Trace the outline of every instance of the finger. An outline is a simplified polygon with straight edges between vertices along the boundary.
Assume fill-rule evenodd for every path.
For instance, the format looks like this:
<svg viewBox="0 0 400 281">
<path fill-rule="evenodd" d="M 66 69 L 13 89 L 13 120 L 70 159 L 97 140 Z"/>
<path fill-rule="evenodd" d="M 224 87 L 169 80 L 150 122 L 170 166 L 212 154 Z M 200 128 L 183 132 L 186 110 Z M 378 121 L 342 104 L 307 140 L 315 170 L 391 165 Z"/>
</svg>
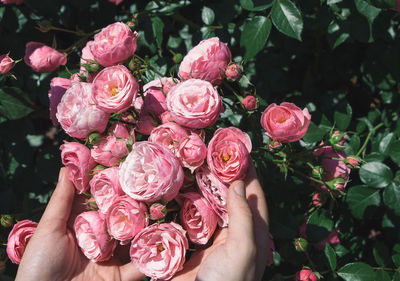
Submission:
<svg viewBox="0 0 400 281">
<path fill-rule="evenodd" d="M 228 216 L 229 218 L 228 235 L 227 241 L 228 247 L 236 248 L 240 245 L 243 251 L 244 249 L 253 250 L 254 248 L 254 240 L 253 221 L 253 217 L 249 206 L 246 197 L 246 193 L 245 186 L 243 181 L 236 181 L 231 184 L 229 189 L 228 196 Z"/>
<path fill-rule="evenodd" d="M 121 281 L 134 281 L 141 280 L 146 276 L 138 270 L 132 263 L 128 263 L 124 265 L 119 267 L 120 271 L 120 273 Z"/>
<path fill-rule="evenodd" d="M 45 223 L 50 222 L 54 227 L 65 226 L 66 228 L 66 223 L 70 215 L 70 214 L 75 192 L 75 189 L 72 182 L 68 179 L 67 172 L 67 168 L 61 168 L 59 176 L 59 180 L 57 185 L 52 195 L 40 222 Z"/>
</svg>

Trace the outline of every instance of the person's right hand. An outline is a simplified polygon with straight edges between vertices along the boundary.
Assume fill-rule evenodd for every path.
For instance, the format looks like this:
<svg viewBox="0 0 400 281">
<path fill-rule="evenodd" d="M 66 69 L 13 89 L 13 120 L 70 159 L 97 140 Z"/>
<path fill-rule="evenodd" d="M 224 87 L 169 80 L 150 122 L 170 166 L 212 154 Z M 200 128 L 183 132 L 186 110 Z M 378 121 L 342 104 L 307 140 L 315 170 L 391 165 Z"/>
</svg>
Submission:
<svg viewBox="0 0 400 281">
<path fill-rule="evenodd" d="M 261 280 L 266 266 L 269 253 L 268 224 L 268 215 L 267 206 L 263 191 L 258 180 L 254 167 L 251 164 L 245 181 L 237 181 L 232 184 L 229 189 L 228 200 L 228 205 L 229 227 L 221 230 L 215 235 L 213 244 L 209 248 L 197 250 L 185 265 L 183 270 L 174 277 L 173 281 L 188 281 L 192 280 L 205 281 L 250 281 Z"/>
</svg>

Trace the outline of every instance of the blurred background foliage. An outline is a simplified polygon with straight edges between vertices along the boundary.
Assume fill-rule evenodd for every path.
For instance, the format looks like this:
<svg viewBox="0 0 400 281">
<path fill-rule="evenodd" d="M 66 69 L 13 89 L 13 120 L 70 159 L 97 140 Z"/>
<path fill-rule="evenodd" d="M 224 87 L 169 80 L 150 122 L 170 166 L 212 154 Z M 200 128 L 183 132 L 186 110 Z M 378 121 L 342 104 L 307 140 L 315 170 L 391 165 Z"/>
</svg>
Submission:
<svg viewBox="0 0 400 281">
<path fill-rule="evenodd" d="M 68 53 L 68 65 L 53 73 L 34 73 L 22 60 L 11 70 L 15 78 L 0 76 L 0 214 L 10 214 L 18 220 L 27 218 L 38 221 L 57 180 L 58 171 L 61 166 L 59 146 L 67 136 L 59 129 L 53 126 L 49 118 L 48 93 L 51 77 L 68 77 L 79 70 L 79 52 L 94 32 L 116 21 L 135 20 L 139 34 L 137 53 L 148 60 L 150 65 L 166 76 L 177 74 L 180 56 L 185 54 L 202 39 L 217 36 L 231 48 L 234 61 L 243 65 L 244 71 L 240 84 L 245 90 L 241 95 L 256 94 L 261 106 L 256 112 L 245 112 L 238 99 L 226 85 L 222 87 L 226 109 L 219 122 L 220 126 L 238 126 L 251 135 L 255 149 L 253 156 L 266 193 L 270 211 L 271 232 L 275 241 L 274 265 L 266 269 L 265 280 L 293 279 L 294 274 L 305 265 L 311 266 L 328 280 L 400 280 L 400 169 L 400 121 L 399 117 L 400 69 L 400 17 L 395 8 L 396 0 L 214 0 L 124 1 L 117 6 L 106 0 L 26 0 L 20 6 L 0 4 L 0 54 L 9 53 L 14 60 L 23 58 L 27 41 L 38 41 Z M 262 112 L 269 103 L 292 102 L 301 108 L 307 107 L 312 115 L 312 122 L 306 135 L 297 145 L 310 150 L 329 134 L 333 127 L 347 132 L 348 138 L 345 148 L 347 155 L 355 155 L 367 140 L 365 149 L 360 155 L 365 161 L 359 172 L 353 169 L 347 189 L 347 194 L 338 199 L 330 199 L 320 208 L 312 208 L 311 199 L 314 189 L 308 180 L 289 172 L 287 178 L 271 160 L 271 154 L 261 149 L 266 143 L 259 121 Z M 299 226 L 307 215 L 313 217 L 312 223 L 322 236 L 334 228 L 340 229 L 341 244 L 326 247 L 324 251 L 308 250 L 307 254 L 296 252 L 292 242 L 299 234 Z M 7 259 L 2 245 L 0 255 L 2 278 L 15 275 L 16 269 Z M 0 241 L 5 244 L 10 228 L 0 227 Z M 156 73 L 147 71 L 145 82 L 155 79 Z M 296 166 L 305 166 L 302 159 L 297 159 Z"/>
</svg>

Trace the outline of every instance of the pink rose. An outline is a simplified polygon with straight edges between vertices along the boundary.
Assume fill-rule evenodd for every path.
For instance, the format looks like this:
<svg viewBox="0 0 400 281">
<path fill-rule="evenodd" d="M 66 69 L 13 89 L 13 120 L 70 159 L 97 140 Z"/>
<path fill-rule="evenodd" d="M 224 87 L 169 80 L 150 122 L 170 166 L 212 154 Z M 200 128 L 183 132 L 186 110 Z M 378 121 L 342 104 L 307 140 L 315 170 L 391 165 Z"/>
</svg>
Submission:
<svg viewBox="0 0 400 281">
<path fill-rule="evenodd" d="M 110 236 L 120 241 L 122 245 L 128 244 L 133 237 L 139 232 L 149 225 L 149 217 L 146 204 L 135 200 L 126 195 L 115 198 L 108 210 L 106 214 L 106 220 L 108 228 L 108 232 Z"/>
<path fill-rule="evenodd" d="M 228 80 L 235 81 L 239 78 L 240 78 L 241 74 L 241 67 L 239 65 L 235 64 L 231 64 L 226 68 L 225 75 Z"/>
<path fill-rule="evenodd" d="M 306 269 L 302 269 L 302 270 L 296 273 L 295 280 L 298 281 L 318 281 L 318 279 L 316 275 L 310 270 Z"/>
<path fill-rule="evenodd" d="M 181 63 L 179 69 L 178 75 L 183 79 L 187 79 L 194 78 L 208 81 L 214 85 L 220 85 L 223 79 L 225 70 L 231 60 L 231 52 L 225 43 L 220 42 L 219 38 L 214 37 L 202 41 L 196 46 L 190 50 Z"/>
<path fill-rule="evenodd" d="M 200 166 L 196 171 L 196 179 L 198 187 L 201 193 L 208 201 L 218 217 L 218 222 L 219 226 L 224 227 L 228 225 L 227 200 L 228 196 L 228 187 L 223 183 L 205 166 Z"/>
<path fill-rule="evenodd" d="M 250 137 L 239 129 L 234 127 L 227 128 L 221 128 L 216 131 L 208 146 L 207 158 L 207 162 L 212 173 L 216 175 L 223 183 L 230 183 L 236 180 L 244 178 L 247 170 L 249 159 L 249 154 L 252 148 Z"/>
<path fill-rule="evenodd" d="M 19 264 L 24 253 L 27 244 L 34 233 L 37 227 L 38 223 L 28 220 L 22 220 L 15 224 L 13 228 L 9 234 L 8 239 L 6 251 L 9 258 L 14 264 Z"/>
<path fill-rule="evenodd" d="M 14 60 L 7 55 L 1 55 L 0 58 L 0 72 L 1 74 L 5 74 L 7 73 L 13 68 L 14 64 Z"/>
<path fill-rule="evenodd" d="M 172 222 L 170 223 L 154 224 L 144 229 L 133 239 L 130 250 L 131 259 L 135 267 L 144 274 L 155 279 L 169 280 L 173 277 L 175 273 L 181 270 L 185 261 L 185 255 L 188 248 L 188 241 L 185 236 L 186 232 L 181 226 Z"/>
<path fill-rule="evenodd" d="M 96 107 L 91 100 L 91 95 L 92 85 L 88 83 L 78 82 L 74 82 L 66 91 L 57 107 L 57 111 L 56 116 L 60 124 L 67 134 L 73 137 L 83 139 L 90 135 L 93 132 L 103 133 L 107 125 L 109 117 L 109 114 Z"/>
<path fill-rule="evenodd" d="M 71 85 L 71 81 L 68 79 L 58 77 L 54 77 L 51 81 L 50 85 L 50 89 L 48 93 L 49 100 L 50 104 L 49 108 L 50 110 L 50 117 L 54 125 L 59 125 L 59 123 L 56 116 L 57 111 L 57 107 L 66 91 Z"/>
<path fill-rule="evenodd" d="M 143 86 L 144 96 L 145 94 L 144 106 L 146 111 L 152 113 L 156 115 L 160 115 L 167 110 L 165 93 L 163 93 L 163 85 L 166 85 L 168 83 L 174 83 L 172 78 L 162 77 L 164 78 L 156 79 L 148 83 Z"/>
<path fill-rule="evenodd" d="M 19 5 L 23 3 L 23 0 L 1 0 L 2 3 L 7 4 L 14 4 Z"/>
<path fill-rule="evenodd" d="M 168 94 L 166 100 L 168 109 L 174 121 L 183 126 L 191 128 L 204 128 L 213 125 L 217 120 L 222 109 L 222 101 L 218 92 L 209 82 L 197 79 L 189 79 L 173 87 Z"/>
<path fill-rule="evenodd" d="M 287 143 L 288 142 L 294 142 L 300 139 L 304 136 L 307 131 L 311 118 L 307 108 L 301 110 L 295 105 L 293 103 L 283 102 L 279 106 L 274 103 L 269 105 L 266 109 L 262 114 L 261 119 L 261 123 L 262 127 L 266 130 L 266 135 L 274 140 L 275 140 Z"/>
<path fill-rule="evenodd" d="M 242 101 L 242 103 L 243 107 L 247 110 L 253 110 L 257 108 L 258 107 L 257 100 L 254 96 L 246 96 Z"/>
<path fill-rule="evenodd" d="M 107 229 L 105 221 L 102 217 L 99 212 L 93 211 L 87 211 L 77 216 L 74 223 L 74 229 L 77 241 L 77 242 L 83 253 L 88 259 L 94 262 L 98 262 L 105 261 L 109 260 L 112 256 L 115 248 L 117 244 L 116 241 L 111 239 L 107 233 Z"/>
<path fill-rule="evenodd" d="M 173 119 L 169 111 L 166 111 L 162 113 L 159 117 L 161 121 L 162 124 L 170 122 L 174 121 L 173 120 Z"/>
<path fill-rule="evenodd" d="M 158 124 L 153 118 L 153 117 L 148 114 L 144 111 L 142 111 L 139 115 L 139 119 L 137 123 L 135 128 L 138 133 L 145 135 L 150 135 L 152 131 Z"/>
<path fill-rule="evenodd" d="M 165 217 L 166 215 L 166 206 L 163 205 L 159 203 L 153 203 L 150 207 L 150 216 L 152 220 L 159 220 Z"/>
<path fill-rule="evenodd" d="M 65 65 L 67 61 L 66 55 L 61 53 L 42 43 L 38 42 L 28 42 L 26 45 L 24 60 L 27 65 L 31 67 L 34 71 L 39 72 L 51 72 L 57 69 L 61 65 Z"/>
<path fill-rule="evenodd" d="M 188 131 L 176 123 L 172 122 L 168 122 L 157 127 L 152 130 L 148 140 L 151 142 L 156 143 L 165 147 L 175 154 L 179 146 L 180 140 L 188 135 Z"/>
<path fill-rule="evenodd" d="M 119 180 L 119 167 L 113 167 L 102 170 L 94 175 L 89 183 L 90 187 L 90 191 L 99 209 L 103 214 L 107 213 L 107 212 L 111 205 L 114 198 L 118 196 L 125 195 L 121 187 Z"/>
<path fill-rule="evenodd" d="M 187 231 L 189 237 L 192 242 L 198 244 L 203 245 L 207 243 L 212 236 L 216 228 L 217 224 L 217 216 L 211 206 L 206 199 L 197 193 L 192 192 L 188 192 L 181 195 L 184 199 L 183 205 L 182 205 L 180 213 L 180 217 L 182 225 Z"/>
<path fill-rule="evenodd" d="M 190 169 L 192 173 L 197 168 L 203 165 L 205 159 L 207 155 L 207 150 L 206 146 L 201 138 L 197 134 L 193 133 L 189 136 L 185 137 L 180 140 L 176 155 L 182 163 L 183 167 Z"/>
<path fill-rule="evenodd" d="M 85 64 L 92 60 L 96 60 L 95 59 L 91 51 L 91 47 L 93 46 L 94 42 L 95 41 L 88 41 L 85 46 L 82 50 L 82 52 L 80 62 L 81 66 L 83 64 Z M 82 71 L 82 68 L 81 69 Z"/>
<path fill-rule="evenodd" d="M 175 198 L 179 191 L 183 183 L 184 174 L 178 159 L 167 149 L 160 145 L 146 141 L 137 142 L 132 146 L 132 150 L 120 167 L 120 181 L 122 188 L 127 195 L 139 201 L 152 202 L 163 200 L 168 202 Z"/>
<path fill-rule="evenodd" d="M 104 166 L 109 167 L 116 165 L 123 157 L 127 156 L 129 152 L 127 147 L 130 137 L 132 145 L 135 141 L 135 136 L 133 132 L 130 134 L 128 131 L 127 126 L 117 121 L 109 130 L 107 136 L 103 136 L 97 144 L 94 144 L 91 150 L 91 155 L 96 162 Z"/>
<path fill-rule="evenodd" d="M 96 105 L 101 109 L 108 113 L 120 112 L 124 112 L 131 106 L 138 93 L 139 86 L 136 80 L 126 67 L 122 65 L 108 67 L 99 72 L 93 81 L 92 98 Z"/>
<path fill-rule="evenodd" d="M 82 144 L 74 142 L 70 142 L 64 144 L 60 146 L 61 151 L 61 158 L 63 165 L 67 167 L 68 173 L 68 177 L 73 183 L 75 187 L 79 194 L 87 191 L 89 187 L 90 175 L 93 169 L 96 165 L 96 163 L 91 156 L 90 151 L 87 147 Z"/>
<path fill-rule="evenodd" d="M 114 3 L 116 5 L 118 5 L 124 1 L 122 0 L 109 0 L 109 2 Z"/>
<path fill-rule="evenodd" d="M 136 50 L 138 33 L 136 32 L 133 33 L 129 27 L 125 24 L 121 22 L 117 22 L 112 24 L 111 24 L 104 28 L 97 34 L 94 37 L 94 43 L 90 47 L 91 52 L 93 55 L 95 60 L 105 67 L 114 65 L 124 61 L 134 54 Z"/>
</svg>

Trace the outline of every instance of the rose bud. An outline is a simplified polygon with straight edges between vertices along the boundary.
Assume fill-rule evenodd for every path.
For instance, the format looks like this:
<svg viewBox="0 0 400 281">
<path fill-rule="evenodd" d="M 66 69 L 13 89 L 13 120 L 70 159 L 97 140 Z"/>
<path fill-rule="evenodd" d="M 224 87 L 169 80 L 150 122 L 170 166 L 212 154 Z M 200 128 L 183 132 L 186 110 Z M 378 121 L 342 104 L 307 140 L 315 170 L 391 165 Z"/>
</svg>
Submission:
<svg viewBox="0 0 400 281">
<path fill-rule="evenodd" d="M 192 242 L 197 244 L 204 245 L 207 243 L 212 236 L 216 228 L 217 224 L 217 216 L 213 210 L 211 206 L 206 199 L 197 193 L 192 192 L 188 192 L 181 195 L 184 199 L 181 209 L 180 214 L 181 221 L 182 225 L 187 231 L 189 237 Z"/>
<path fill-rule="evenodd" d="M 26 247 L 30 239 L 34 233 L 37 227 L 38 223 L 28 220 L 22 220 L 15 224 L 13 228 L 9 234 L 8 239 L 6 251 L 9 258 L 14 264 L 19 264 L 24 253 Z"/>
<path fill-rule="evenodd" d="M 317 207 L 319 207 L 323 205 L 325 203 L 326 199 L 326 195 L 324 193 L 318 192 L 314 194 L 312 200 L 312 204 Z"/>
<path fill-rule="evenodd" d="M 319 166 L 314 166 L 312 170 L 312 176 L 317 179 L 322 179 L 323 173 L 324 175 L 324 171 L 323 167 Z"/>
<path fill-rule="evenodd" d="M 132 238 L 139 232 L 149 225 L 149 218 L 146 204 L 142 202 L 133 199 L 126 195 L 115 197 L 106 214 L 106 220 L 108 228 L 108 232 L 110 236 L 120 241 L 121 241 L 121 245 L 125 245 L 129 243 Z"/>
<path fill-rule="evenodd" d="M 294 246 L 296 250 L 296 251 L 301 252 L 305 252 L 307 251 L 308 243 L 306 239 L 302 238 L 295 238 L 293 242 Z"/>
<path fill-rule="evenodd" d="M 89 212 L 84 212 L 77 216 L 74 223 L 74 229 L 77 241 L 77 242 L 83 253 L 88 259 L 94 262 L 98 262 L 105 261 L 109 260 L 112 256 L 117 243 L 116 241 L 111 239 L 107 233 L 107 229 L 105 221 L 102 217 L 99 212 L 93 211 L 87 211 Z"/>
<path fill-rule="evenodd" d="M 98 211 L 99 209 L 95 200 L 93 197 L 91 197 L 87 199 L 84 204 L 86 208 L 87 211 Z"/>
<path fill-rule="evenodd" d="M 51 72 L 57 69 L 61 65 L 65 65 L 67 61 L 66 55 L 61 53 L 42 43 L 38 42 L 28 42 L 26 45 L 24 60 L 27 65 L 31 67 L 34 71 L 42 73 L 43 72 Z"/>
<path fill-rule="evenodd" d="M 2 3 L 7 4 L 14 4 L 19 5 L 23 3 L 23 0 L 1 0 Z"/>
<path fill-rule="evenodd" d="M 90 48 L 91 53 L 92 53 L 95 60 L 105 67 L 111 66 L 119 63 L 124 61 L 134 54 L 136 50 L 138 33 L 136 32 L 132 32 L 130 28 L 125 24 L 121 22 L 118 22 L 111 24 L 104 28 L 97 34 L 94 37 L 94 41 Z"/>
<path fill-rule="evenodd" d="M 278 141 L 271 140 L 268 145 L 268 149 L 271 151 L 279 151 L 280 149 L 281 147 L 282 149 L 282 144 Z"/>
<path fill-rule="evenodd" d="M 8 228 L 12 226 L 13 226 L 13 217 L 9 215 L 2 215 L 0 221 L 1 221 L 1 225 L 6 228 Z"/>
<path fill-rule="evenodd" d="M 294 142 L 300 139 L 304 136 L 307 131 L 311 118 L 307 108 L 300 110 L 297 106 L 292 103 L 283 102 L 279 106 L 274 103 L 268 106 L 266 110 L 262 113 L 261 122 L 262 127 L 266 130 L 266 135 L 274 140 L 276 140 L 285 143 Z"/>
<path fill-rule="evenodd" d="M 179 69 L 178 75 L 183 79 L 195 78 L 207 81 L 214 85 L 218 85 L 221 84 L 224 77 L 225 70 L 231 60 L 231 52 L 225 43 L 220 42 L 219 37 L 214 37 L 202 41 L 196 46 L 190 50 L 181 63 Z"/>
<path fill-rule="evenodd" d="M 185 137 L 180 140 L 176 155 L 179 159 L 184 167 L 188 168 L 193 173 L 195 169 L 203 165 L 205 159 L 207 155 L 207 148 L 202 139 L 197 134 L 193 133 L 190 135 Z"/>
<path fill-rule="evenodd" d="M 225 73 L 225 75 L 229 81 L 236 81 L 241 75 L 241 68 L 239 65 L 235 64 L 231 64 L 226 68 Z M 251 109 L 245 108 L 248 110 L 253 110 Z"/>
<path fill-rule="evenodd" d="M 173 62 L 176 63 L 180 63 L 182 60 L 183 59 L 183 55 L 179 53 L 178 53 L 174 55 L 173 58 Z"/>
<path fill-rule="evenodd" d="M 137 200 L 150 203 L 162 200 L 168 202 L 175 198 L 179 191 L 183 183 L 184 174 L 179 161 L 168 149 L 160 145 L 146 141 L 137 142 L 132 146 L 132 150 L 120 167 L 120 182 L 124 192 L 131 197 Z"/>
<path fill-rule="evenodd" d="M 66 91 L 57 107 L 56 117 L 62 127 L 68 135 L 75 138 L 84 139 L 94 132 L 102 133 L 105 129 L 107 125 L 109 117 L 109 114 L 98 108 L 94 105 L 90 97 L 90 95 L 92 88 L 92 84 L 80 82 L 74 82 Z"/>
<path fill-rule="evenodd" d="M 247 96 L 242 100 L 242 104 L 245 109 L 250 111 L 256 109 L 258 107 L 258 103 L 256 97 L 252 96 Z"/>
<path fill-rule="evenodd" d="M 96 162 L 94 160 L 91 156 L 90 151 L 87 147 L 79 143 L 74 142 L 70 142 L 64 144 L 60 146 L 61 151 L 61 159 L 64 166 L 67 167 L 68 174 L 68 178 L 72 181 L 78 193 L 81 194 L 89 189 L 90 174 L 92 169 L 96 166 Z"/>
<path fill-rule="evenodd" d="M 99 108 L 108 113 L 123 112 L 132 106 L 133 101 L 135 100 L 138 92 L 139 86 L 136 80 L 125 66 L 120 65 L 105 68 L 97 74 L 94 80 L 91 95 L 94 102 Z"/>
<path fill-rule="evenodd" d="M 172 87 L 169 93 L 168 93 L 166 101 L 168 110 L 169 110 L 174 121 L 183 126 L 196 129 L 203 128 L 213 125 L 217 120 L 222 109 L 222 100 L 218 92 L 209 82 L 196 79 L 189 79 Z"/>
<path fill-rule="evenodd" d="M 166 206 L 163 205 L 159 203 L 153 203 L 150 207 L 150 218 L 153 220 L 158 220 L 162 219 L 166 216 L 167 212 L 166 210 Z"/>
<path fill-rule="evenodd" d="M 4 75 L 5 74 L 7 73 L 13 68 L 14 64 L 14 60 L 7 55 L 1 55 L 0 58 L 0 73 Z"/>
<path fill-rule="evenodd" d="M 234 127 L 227 128 L 221 128 L 215 131 L 213 138 L 209 142 L 207 154 L 207 162 L 211 172 L 217 176 L 221 181 L 228 184 L 240 179 L 244 178 L 247 170 L 249 159 L 249 154 L 252 148 L 250 137 L 239 129 Z"/>
<path fill-rule="evenodd" d="M 203 165 L 196 170 L 196 181 L 198 186 L 201 193 L 207 200 L 218 217 L 218 222 L 219 226 L 224 227 L 228 225 L 227 200 L 228 196 L 228 187 L 223 183 L 213 174 L 211 172 L 208 167 Z"/>
<path fill-rule="evenodd" d="M 189 135 L 188 131 L 176 123 L 172 122 L 168 122 L 157 127 L 152 130 L 148 140 L 151 142 L 156 143 L 165 147 L 175 154 L 177 152 L 181 140 Z"/>
<path fill-rule="evenodd" d="M 306 269 L 302 269 L 302 270 L 296 273 L 295 280 L 298 281 L 318 281 L 318 279 L 316 275 L 310 270 Z"/>
<path fill-rule="evenodd" d="M 49 101 L 50 105 L 49 110 L 50 108 L 50 117 L 54 125 L 59 125 L 59 123 L 56 116 L 57 111 L 57 107 L 66 91 L 71 85 L 71 80 L 63 78 L 58 77 L 54 77 L 51 81 L 50 85 L 50 89 L 48 93 Z"/>
<path fill-rule="evenodd" d="M 90 187 L 90 191 L 99 209 L 104 215 L 108 210 L 113 202 L 114 198 L 124 195 L 122 188 L 119 181 L 119 167 L 112 167 L 100 171 L 93 176 L 89 183 Z"/>
<path fill-rule="evenodd" d="M 350 164 L 351 168 L 354 168 L 359 166 L 359 161 L 358 157 L 353 156 L 349 156 L 348 158 L 347 156 L 347 162 Z"/>
<path fill-rule="evenodd" d="M 185 235 L 186 231 L 178 224 L 172 222 L 170 223 L 154 224 L 144 229 L 136 235 L 131 244 L 130 254 L 133 265 L 141 272 L 147 276 L 156 279 L 169 280 L 179 271 L 183 269 L 183 265 L 185 261 L 185 255 L 188 248 L 188 241 Z"/>
</svg>

